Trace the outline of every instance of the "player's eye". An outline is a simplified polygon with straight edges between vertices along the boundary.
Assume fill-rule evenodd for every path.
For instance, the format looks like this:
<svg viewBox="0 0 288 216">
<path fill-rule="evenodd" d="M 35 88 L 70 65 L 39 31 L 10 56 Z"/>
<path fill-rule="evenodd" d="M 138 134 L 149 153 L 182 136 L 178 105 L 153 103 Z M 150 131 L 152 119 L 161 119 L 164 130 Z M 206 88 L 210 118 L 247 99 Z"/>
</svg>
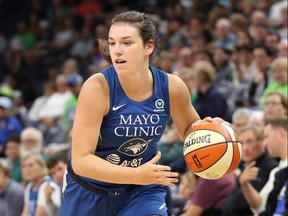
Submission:
<svg viewBox="0 0 288 216">
<path fill-rule="evenodd" d="M 115 45 L 115 42 L 112 42 L 108 41 L 108 45 L 111 46 Z"/>
<path fill-rule="evenodd" d="M 127 46 L 131 45 L 132 43 L 128 41 L 124 41 L 123 44 Z"/>
</svg>

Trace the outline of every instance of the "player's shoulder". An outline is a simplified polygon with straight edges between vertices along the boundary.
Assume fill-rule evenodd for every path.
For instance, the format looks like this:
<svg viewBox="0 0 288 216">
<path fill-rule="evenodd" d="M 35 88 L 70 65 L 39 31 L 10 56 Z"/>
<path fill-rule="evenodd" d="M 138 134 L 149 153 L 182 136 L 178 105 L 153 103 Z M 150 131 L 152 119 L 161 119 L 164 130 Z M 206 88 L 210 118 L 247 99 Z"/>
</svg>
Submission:
<svg viewBox="0 0 288 216">
<path fill-rule="evenodd" d="M 107 83 L 104 75 L 102 74 L 104 73 L 98 73 L 91 75 L 84 83 L 82 87 L 83 90 L 86 91 L 84 90 L 94 91 L 102 89 L 103 91 L 106 87 L 107 89 Z"/>
<path fill-rule="evenodd" d="M 169 90 L 173 92 L 178 93 L 176 92 L 180 93 L 185 90 L 186 92 L 186 88 L 187 88 L 185 84 L 181 78 L 174 74 L 168 74 L 169 86 Z"/>
</svg>

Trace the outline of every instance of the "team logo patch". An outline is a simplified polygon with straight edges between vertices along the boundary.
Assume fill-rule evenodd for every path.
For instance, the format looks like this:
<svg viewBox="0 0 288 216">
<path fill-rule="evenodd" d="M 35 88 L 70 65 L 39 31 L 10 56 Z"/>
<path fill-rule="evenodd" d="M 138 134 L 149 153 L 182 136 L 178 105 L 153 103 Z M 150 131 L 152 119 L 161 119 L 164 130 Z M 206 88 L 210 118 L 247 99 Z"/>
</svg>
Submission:
<svg viewBox="0 0 288 216">
<path fill-rule="evenodd" d="M 131 156 L 137 156 L 142 154 L 147 148 L 149 144 L 152 140 L 153 139 L 146 141 L 144 139 L 138 138 L 134 138 L 124 143 L 119 147 L 118 151 L 126 155 Z"/>
<path fill-rule="evenodd" d="M 161 99 L 157 99 L 155 103 L 156 110 L 155 108 L 154 111 L 159 112 L 160 111 L 164 111 L 165 110 L 164 107 L 164 101 Z"/>
</svg>

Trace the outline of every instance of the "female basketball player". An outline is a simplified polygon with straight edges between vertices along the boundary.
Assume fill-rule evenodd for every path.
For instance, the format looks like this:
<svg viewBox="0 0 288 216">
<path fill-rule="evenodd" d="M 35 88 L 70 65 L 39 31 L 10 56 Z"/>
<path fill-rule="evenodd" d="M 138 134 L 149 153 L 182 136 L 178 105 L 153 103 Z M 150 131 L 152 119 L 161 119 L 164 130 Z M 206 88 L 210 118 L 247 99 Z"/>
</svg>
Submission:
<svg viewBox="0 0 288 216">
<path fill-rule="evenodd" d="M 103 56 L 112 65 L 100 73 L 93 75 L 84 83 L 79 98 L 72 134 L 72 145 L 71 166 L 68 166 L 67 185 L 63 194 L 61 216 L 97 215 L 101 216 L 148 215 L 166 215 L 167 210 L 165 202 L 165 186 L 172 186 L 177 180 L 178 174 L 170 171 L 170 167 L 156 164 L 161 156 L 159 151 L 156 155 L 156 145 L 163 133 L 168 119 L 172 117 L 180 135 L 183 139 L 191 132 L 192 126 L 204 120 L 200 120 L 198 115 L 191 104 L 189 92 L 183 81 L 174 75 L 170 75 L 150 65 L 150 60 L 157 46 L 157 35 L 151 18 L 146 14 L 133 11 L 129 11 L 115 16 L 110 27 L 108 41 L 99 40 Z M 206 120 L 212 121 L 211 117 Z"/>
</svg>

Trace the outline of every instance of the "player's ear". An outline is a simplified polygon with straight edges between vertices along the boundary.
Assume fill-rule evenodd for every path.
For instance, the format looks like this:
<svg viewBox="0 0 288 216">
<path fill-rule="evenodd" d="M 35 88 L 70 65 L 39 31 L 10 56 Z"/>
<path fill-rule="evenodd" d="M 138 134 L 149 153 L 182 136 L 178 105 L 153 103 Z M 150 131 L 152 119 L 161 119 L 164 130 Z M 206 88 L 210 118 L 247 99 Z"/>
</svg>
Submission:
<svg viewBox="0 0 288 216">
<path fill-rule="evenodd" d="M 153 40 L 149 40 L 145 45 L 146 54 L 149 55 L 153 52 L 155 45 L 154 46 L 154 41 Z"/>
</svg>

